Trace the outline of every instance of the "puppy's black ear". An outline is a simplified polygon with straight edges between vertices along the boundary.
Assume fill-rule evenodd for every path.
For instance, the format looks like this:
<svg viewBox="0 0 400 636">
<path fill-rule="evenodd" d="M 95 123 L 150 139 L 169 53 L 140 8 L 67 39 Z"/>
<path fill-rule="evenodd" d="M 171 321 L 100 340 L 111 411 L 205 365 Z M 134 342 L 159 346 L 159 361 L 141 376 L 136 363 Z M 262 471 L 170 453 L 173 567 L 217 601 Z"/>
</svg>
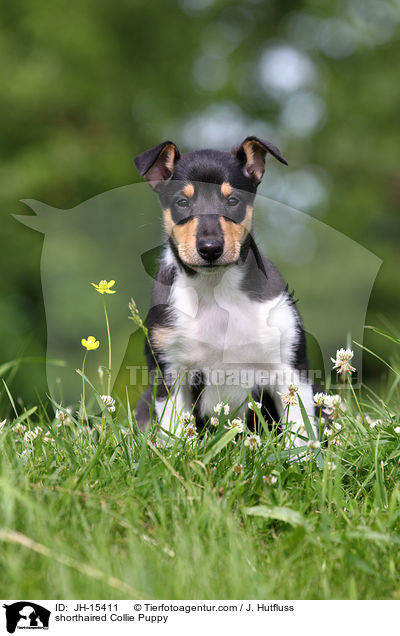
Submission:
<svg viewBox="0 0 400 636">
<path fill-rule="evenodd" d="M 236 155 L 238 159 L 243 165 L 250 178 L 258 185 L 262 179 L 265 169 L 266 155 L 269 153 L 282 163 L 288 166 L 287 162 L 281 154 L 278 148 L 269 142 L 258 138 L 254 136 L 250 136 L 245 139 L 239 147 L 233 151 Z"/>
<path fill-rule="evenodd" d="M 180 152 L 174 143 L 170 141 L 166 141 L 155 147 L 145 151 L 139 155 L 134 160 L 135 164 L 140 174 L 149 182 L 150 186 L 154 188 L 162 181 L 168 180 L 173 174 L 175 162 L 180 158 Z"/>
</svg>

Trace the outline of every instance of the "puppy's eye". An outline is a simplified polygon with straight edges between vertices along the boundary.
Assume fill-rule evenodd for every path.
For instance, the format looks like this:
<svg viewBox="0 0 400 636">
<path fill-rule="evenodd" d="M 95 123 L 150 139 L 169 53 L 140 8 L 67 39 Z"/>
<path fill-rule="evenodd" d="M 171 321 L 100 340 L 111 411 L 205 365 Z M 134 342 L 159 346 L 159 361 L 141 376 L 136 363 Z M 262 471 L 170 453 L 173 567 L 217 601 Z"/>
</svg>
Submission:
<svg viewBox="0 0 400 636">
<path fill-rule="evenodd" d="M 177 201 L 177 205 L 182 208 L 186 208 L 189 207 L 189 201 L 186 199 L 181 199 Z"/>
<path fill-rule="evenodd" d="M 239 203 L 239 199 L 235 197 L 232 196 L 228 198 L 227 201 L 228 206 L 232 206 L 231 207 L 235 206 Z"/>
</svg>

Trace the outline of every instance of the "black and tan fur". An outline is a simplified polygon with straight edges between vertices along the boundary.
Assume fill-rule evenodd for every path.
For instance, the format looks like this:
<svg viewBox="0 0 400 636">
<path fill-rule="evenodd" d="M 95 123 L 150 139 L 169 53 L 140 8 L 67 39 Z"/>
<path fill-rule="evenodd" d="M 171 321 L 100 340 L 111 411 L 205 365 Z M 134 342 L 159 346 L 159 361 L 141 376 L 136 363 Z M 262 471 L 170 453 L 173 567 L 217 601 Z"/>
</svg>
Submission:
<svg viewBox="0 0 400 636">
<path fill-rule="evenodd" d="M 208 360 L 212 369 L 257 369 L 263 367 L 283 372 L 284 379 L 273 386 L 253 384 L 250 388 L 251 396 L 262 401 L 264 413 L 268 419 L 277 419 L 282 411 L 278 388 L 284 391 L 290 374 L 300 379 L 300 391 L 308 410 L 312 410 L 312 387 L 307 376 L 308 365 L 303 327 L 297 310 L 278 271 L 260 252 L 253 237 L 253 213 L 256 190 L 264 174 L 266 155 L 270 154 L 283 164 L 287 163 L 275 146 L 256 137 L 248 137 L 234 150 L 227 152 L 208 149 L 181 154 L 175 144 L 168 141 L 139 155 L 135 160 L 137 169 L 157 194 L 163 213 L 166 248 L 153 289 L 151 305 L 147 321 L 151 343 L 157 359 L 157 366 L 149 346 L 147 350 L 148 364 L 152 371 L 159 365 L 168 379 L 168 371 L 175 370 L 180 377 L 192 373 L 190 382 L 178 389 L 180 384 L 167 379 L 168 392 L 163 382 L 158 385 L 158 416 L 165 411 L 169 391 L 180 399 L 174 410 L 193 410 L 201 427 L 212 414 L 212 403 L 222 394 L 222 401 L 231 400 L 236 413 L 247 416 L 246 392 L 243 386 L 217 391 L 209 387 L 205 381 Z M 148 426 L 152 391 L 150 387 L 137 406 L 137 419 L 142 428 Z M 296 412 L 294 431 L 301 427 L 300 415 Z M 273 341 L 274 332 L 282 340 L 278 344 Z M 282 359 L 277 363 L 275 348 Z M 256 361 L 258 351 L 263 359 Z M 254 360 L 250 362 L 246 359 L 252 355 Z"/>
</svg>

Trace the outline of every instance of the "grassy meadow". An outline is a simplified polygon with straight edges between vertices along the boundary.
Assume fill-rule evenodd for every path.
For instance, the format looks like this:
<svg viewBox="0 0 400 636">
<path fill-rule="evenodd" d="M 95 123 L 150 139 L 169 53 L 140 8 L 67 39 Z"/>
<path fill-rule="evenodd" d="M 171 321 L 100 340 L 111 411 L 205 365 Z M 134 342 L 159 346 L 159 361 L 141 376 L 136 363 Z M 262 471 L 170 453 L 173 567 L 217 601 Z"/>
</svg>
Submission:
<svg viewBox="0 0 400 636">
<path fill-rule="evenodd" d="M 129 400 L 106 407 L 100 397 L 93 393 L 87 408 L 70 413 L 59 409 L 53 418 L 41 404 L 28 410 L 17 404 L 4 384 L 12 415 L 2 422 L 0 433 L 0 561 L 2 598 L 169 599 L 400 599 L 399 472 L 400 445 L 399 372 L 393 367 L 389 368 L 387 386 L 378 396 L 366 386 L 356 393 L 345 384 L 340 392 L 342 401 L 319 448 L 303 447 L 303 461 L 296 461 L 296 451 L 286 449 L 289 433 L 269 430 L 262 419 L 258 425 L 258 439 L 245 425 L 242 433 L 233 427 L 223 409 L 206 436 L 198 437 L 190 421 L 182 438 L 172 438 L 167 446 L 160 443 L 156 426 L 144 433 L 138 430 Z M 92 398 L 104 407 L 99 415 L 86 415 L 95 410 Z"/>
</svg>

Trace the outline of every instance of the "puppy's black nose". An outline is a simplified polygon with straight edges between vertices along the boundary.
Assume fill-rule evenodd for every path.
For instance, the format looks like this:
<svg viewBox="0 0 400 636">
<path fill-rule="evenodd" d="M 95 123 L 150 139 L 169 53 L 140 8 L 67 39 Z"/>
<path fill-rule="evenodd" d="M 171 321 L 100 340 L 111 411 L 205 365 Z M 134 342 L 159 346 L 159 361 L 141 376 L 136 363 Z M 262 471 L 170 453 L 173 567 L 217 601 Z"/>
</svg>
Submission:
<svg viewBox="0 0 400 636">
<path fill-rule="evenodd" d="M 223 251 L 223 243 L 220 239 L 205 238 L 197 241 L 197 250 L 200 256 L 205 260 L 209 262 L 215 261 L 222 255 Z"/>
</svg>

